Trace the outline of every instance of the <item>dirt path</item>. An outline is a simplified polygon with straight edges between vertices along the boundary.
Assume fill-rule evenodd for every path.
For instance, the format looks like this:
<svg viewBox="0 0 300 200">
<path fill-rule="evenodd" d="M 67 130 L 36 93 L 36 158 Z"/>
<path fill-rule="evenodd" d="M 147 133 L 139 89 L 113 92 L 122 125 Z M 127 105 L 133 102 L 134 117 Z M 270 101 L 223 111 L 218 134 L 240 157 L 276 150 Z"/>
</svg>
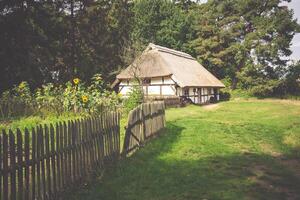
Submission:
<svg viewBox="0 0 300 200">
<path fill-rule="evenodd" d="M 209 105 L 205 105 L 201 107 L 204 108 L 206 110 L 214 110 L 219 108 L 220 106 L 220 104 L 207 104 Z"/>
</svg>

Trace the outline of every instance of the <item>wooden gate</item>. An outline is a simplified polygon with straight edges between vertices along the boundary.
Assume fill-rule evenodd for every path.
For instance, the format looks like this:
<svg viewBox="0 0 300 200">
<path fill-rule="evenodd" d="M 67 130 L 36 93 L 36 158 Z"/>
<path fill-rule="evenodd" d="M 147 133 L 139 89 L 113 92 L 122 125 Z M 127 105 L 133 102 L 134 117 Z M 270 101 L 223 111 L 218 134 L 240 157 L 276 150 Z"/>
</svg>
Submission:
<svg viewBox="0 0 300 200">
<path fill-rule="evenodd" d="M 142 104 L 136 108 L 134 110 L 130 111 L 128 119 L 128 124 L 126 128 L 124 143 L 123 150 L 123 156 L 125 156 L 132 152 L 139 147 L 143 145 L 146 140 L 158 134 L 160 130 L 165 127 L 165 107 L 164 102 L 160 101 L 161 102 L 145 103 Z"/>
</svg>

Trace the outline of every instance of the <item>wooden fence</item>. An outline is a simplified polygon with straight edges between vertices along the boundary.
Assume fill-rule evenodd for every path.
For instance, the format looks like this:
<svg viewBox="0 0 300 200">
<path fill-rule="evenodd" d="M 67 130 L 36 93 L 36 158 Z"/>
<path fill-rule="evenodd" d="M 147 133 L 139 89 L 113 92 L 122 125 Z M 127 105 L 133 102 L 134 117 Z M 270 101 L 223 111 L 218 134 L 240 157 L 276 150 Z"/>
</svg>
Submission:
<svg viewBox="0 0 300 200">
<path fill-rule="evenodd" d="M 58 199 L 62 191 L 71 186 L 81 183 L 96 170 L 101 170 L 107 162 L 115 161 L 120 156 L 119 121 L 119 114 L 115 113 L 109 113 L 98 117 L 92 117 L 87 119 L 70 121 L 53 125 L 40 126 L 30 131 L 26 130 L 22 132 L 18 129 L 15 134 L 10 130 L 7 134 L 4 130 L 0 138 L 0 200 Z"/>
<path fill-rule="evenodd" d="M 163 128 L 165 127 L 165 107 L 164 102 L 159 101 L 161 102 L 145 103 L 139 106 L 130 112 L 128 118 L 128 124 L 126 128 L 125 135 L 123 150 L 122 154 L 125 156 L 132 152 L 142 145 L 146 140 L 155 135 Z"/>
</svg>

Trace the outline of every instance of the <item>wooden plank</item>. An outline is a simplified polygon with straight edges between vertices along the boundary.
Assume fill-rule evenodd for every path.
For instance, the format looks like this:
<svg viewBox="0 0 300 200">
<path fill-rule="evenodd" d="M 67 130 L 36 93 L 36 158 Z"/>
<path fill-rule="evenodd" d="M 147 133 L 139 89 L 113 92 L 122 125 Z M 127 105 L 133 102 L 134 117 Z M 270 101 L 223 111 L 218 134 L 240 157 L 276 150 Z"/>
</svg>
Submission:
<svg viewBox="0 0 300 200">
<path fill-rule="evenodd" d="M 23 161 L 23 151 L 22 144 L 23 146 L 22 134 L 20 130 L 21 129 L 17 129 L 17 133 L 16 131 L 17 137 L 17 155 L 16 153 L 17 161 L 16 168 L 18 173 L 18 177 L 17 181 L 18 187 L 17 195 L 17 199 L 22 200 L 23 200 L 23 165 L 22 167 Z"/>
<path fill-rule="evenodd" d="M 47 125 L 44 126 L 45 134 L 45 154 L 46 172 L 46 198 L 49 199 L 50 199 L 52 192 L 52 190 L 51 185 L 52 187 L 51 180 L 51 175 L 50 158 L 51 160 L 50 153 L 50 148 L 49 129 Z"/>
<path fill-rule="evenodd" d="M 88 137 L 87 135 L 88 141 L 88 152 L 89 158 L 88 171 L 89 169 L 88 173 L 90 173 L 92 168 L 92 153 L 91 146 L 92 148 L 91 141 L 91 127 L 90 120 L 88 117 L 87 121 L 87 125 L 88 129 L 87 131 Z"/>
<path fill-rule="evenodd" d="M 77 132 L 78 136 L 78 146 L 79 150 L 78 154 L 79 170 L 79 179 L 80 181 L 83 176 L 83 151 L 82 138 L 82 134 L 81 130 L 82 128 L 81 124 L 81 120 L 77 120 L 78 128 Z"/>
<path fill-rule="evenodd" d="M 61 179 L 62 181 L 61 176 L 61 149 L 60 142 L 61 128 L 62 130 L 61 125 L 60 123 L 57 123 L 55 128 L 56 148 L 56 161 L 57 177 L 57 189 L 56 193 L 61 190 L 62 186 Z"/>
<path fill-rule="evenodd" d="M 65 128 L 65 123 L 60 123 L 61 132 L 60 133 L 60 156 L 61 154 L 60 159 L 61 159 L 60 161 L 61 167 L 60 165 L 61 171 L 61 189 L 63 189 L 63 187 L 64 187 L 66 183 L 65 178 L 65 151 L 64 146 L 65 148 L 64 144 Z"/>
<path fill-rule="evenodd" d="M 100 150 L 99 148 L 100 154 L 100 167 L 103 168 L 104 166 L 104 136 L 103 121 L 103 115 L 101 115 L 99 119 L 99 144 Z"/>
<path fill-rule="evenodd" d="M 51 170 L 52 186 L 51 185 L 52 191 L 52 195 L 50 192 L 50 199 L 54 199 L 56 198 L 57 190 L 57 184 L 56 161 L 56 156 L 55 139 L 55 135 L 54 128 L 52 124 L 50 124 L 50 134 L 51 152 Z"/>
<path fill-rule="evenodd" d="M 8 173 L 9 175 L 8 166 L 8 137 L 5 131 L 3 129 L 2 133 L 2 137 L 3 155 L 3 200 L 9 199 L 8 198 L 9 189 L 8 186 Z"/>
<path fill-rule="evenodd" d="M 64 170 L 63 168 L 63 174 L 62 172 L 64 182 L 63 185 L 63 187 L 67 186 L 68 180 L 68 168 L 67 163 L 68 165 L 67 149 L 67 125 L 65 121 L 63 124 L 63 137 L 62 135 L 63 143 L 63 158 L 62 162 L 63 166 Z"/>
<path fill-rule="evenodd" d="M 37 162 L 37 138 L 35 129 L 32 129 L 31 138 L 31 147 L 32 145 L 31 154 L 32 165 L 31 168 L 31 199 L 37 199 L 36 196 L 36 166 L 37 166 L 39 162 Z"/>
<path fill-rule="evenodd" d="M 29 200 L 30 196 L 30 175 L 29 171 L 30 161 L 30 141 L 29 132 L 27 128 L 25 128 L 25 136 L 24 142 L 25 142 L 24 146 L 25 160 L 25 191 L 24 198 L 25 200 Z"/>
<path fill-rule="evenodd" d="M 82 154 L 81 156 L 82 160 L 82 167 L 83 165 L 82 172 L 82 177 L 85 177 L 86 175 L 87 165 L 87 161 L 86 144 L 86 127 L 85 120 L 81 120 L 81 127 L 82 125 L 81 134 L 81 138 Z"/>
<path fill-rule="evenodd" d="M 3 148 L 2 139 L 2 133 L 0 136 L 0 200 L 4 199 L 2 197 L 2 190 L 3 192 L 2 184 L 3 172 L 4 174 L 3 169 L 3 164 L 2 157 L 3 151 L 2 146 Z"/>
<path fill-rule="evenodd" d="M 79 158 L 80 152 L 80 148 L 79 143 L 80 139 L 79 132 L 79 121 L 77 120 L 75 120 L 75 146 L 76 152 L 75 150 L 76 156 L 75 155 L 76 159 L 76 182 L 80 180 L 80 162 Z"/>
<path fill-rule="evenodd" d="M 66 160 L 68 160 L 67 164 L 68 180 L 68 187 L 72 182 L 72 162 L 71 158 L 72 160 L 71 153 L 71 136 L 72 132 L 71 127 L 72 129 L 71 125 L 71 121 L 68 121 L 68 125 L 67 138 L 67 155 L 68 159 Z"/>
<path fill-rule="evenodd" d="M 41 174 L 41 139 L 42 141 L 41 132 L 41 127 L 37 127 L 37 137 L 36 135 L 37 139 L 36 142 L 37 150 L 36 148 L 37 156 L 37 166 L 36 164 L 37 168 L 37 199 L 42 199 L 42 191 Z"/>
<path fill-rule="evenodd" d="M 45 142 L 44 131 L 42 126 L 40 126 L 40 142 L 39 140 L 40 145 L 40 149 L 41 163 L 41 177 L 42 195 L 42 199 L 46 199 L 47 197 L 46 191 L 47 193 L 46 186 L 46 175 L 45 158 Z"/>
<path fill-rule="evenodd" d="M 71 121 L 71 148 L 72 164 L 72 170 L 73 184 L 76 180 L 76 169 L 77 171 L 76 166 L 76 145 L 75 147 L 76 136 L 75 125 L 74 121 Z"/>
<path fill-rule="evenodd" d="M 16 191 L 17 193 L 16 186 L 16 155 L 15 142 L 15 138 L 14 134 L 10 129 L 9 132 L 9 144 L 10 162 L 10 179 L 11 177 L 10 184 L 10 199 L 12 200 L 16 200 Z"/>
</svg>

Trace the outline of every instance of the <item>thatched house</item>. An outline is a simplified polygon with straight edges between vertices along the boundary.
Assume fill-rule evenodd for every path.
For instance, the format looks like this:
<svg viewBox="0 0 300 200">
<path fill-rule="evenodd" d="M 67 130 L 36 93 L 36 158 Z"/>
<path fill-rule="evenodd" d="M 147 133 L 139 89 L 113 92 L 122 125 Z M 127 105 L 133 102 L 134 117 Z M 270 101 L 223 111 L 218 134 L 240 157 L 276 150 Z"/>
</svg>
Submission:
<svg viewBox="0 0 300 200">
<path fill-rule="evenodd" d="M 188 99 L 197 104 L 207 103 L 212 100 L 219 101 L 219 89 L 224 87 L 224 84 L 213 75 L 200 64 L 189 54 L 164 47 L 156 45 L 150 43 L 149 45 L 139 58 L 138 58 L 128 67 L 119 74 L 113 85 L 121 94 L 126 96 L 134 84 L 137 84 L 137 79 L 141 83 L 146 97 L 153 96 L 165 97 L 176 96 Z"/>
</svg>

